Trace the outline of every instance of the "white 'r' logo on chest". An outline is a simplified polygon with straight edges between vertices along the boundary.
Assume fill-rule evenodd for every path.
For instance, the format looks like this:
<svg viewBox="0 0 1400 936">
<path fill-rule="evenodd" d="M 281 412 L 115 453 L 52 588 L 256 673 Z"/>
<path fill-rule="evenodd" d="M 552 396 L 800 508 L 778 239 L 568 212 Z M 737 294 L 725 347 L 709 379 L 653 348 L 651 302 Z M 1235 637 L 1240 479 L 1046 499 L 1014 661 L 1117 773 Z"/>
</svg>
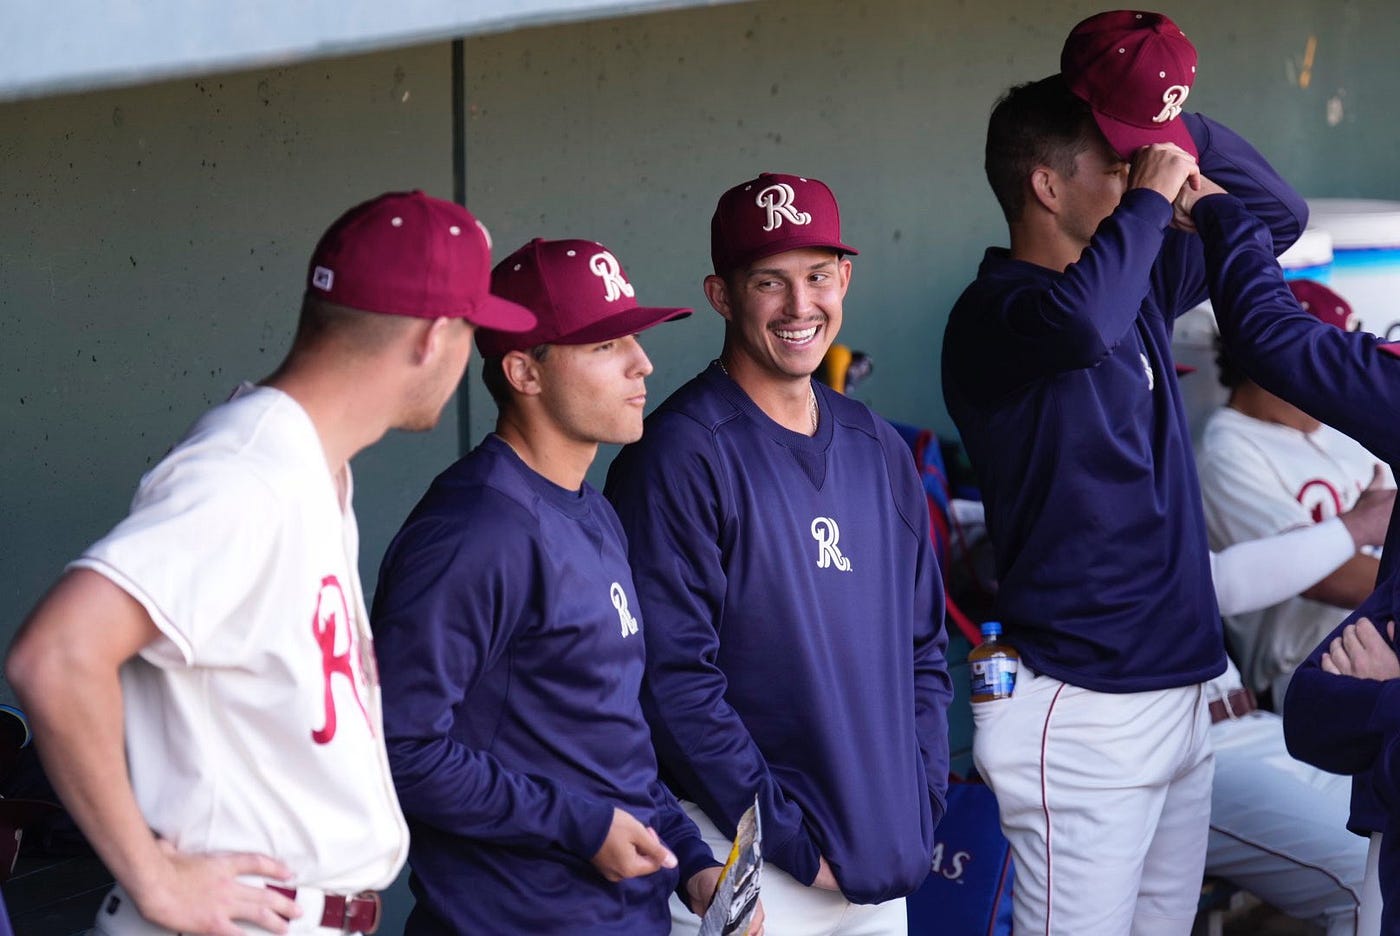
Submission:
<svg viewBox="0 0 1400 936">
<path fill-rule="evenodd" d="M 775 183 L 761 190 L 757 195 L 756 204 L 766 210 L 765 231 L 771 231 L 781 226 L 785 219 L 795 225 L 806 225 L 813 219 L 809 213 L 798 210 L 794 204 L 795 194 L 793 188 L 785 183 Z"/>
<path fill-rule="evenodd" d="M 620 583 L 615 582 L 610 585 L 610 599 L 619 616 L 622 638 L 638 632 L 638 622 L 630 612 L 626 593 Z"/>
<path fill-rule="evenodd" d="M 827 517 L 817 517 L 811 523 L 811 534 L 818 544 L 818 553 L 817 564 L 819 568 L 833 567 L 845 573 L 851 570 L 850 560 L 843 556 L 837 545 L 839 538 L 839 529 L 834 519 Z"/>
<path fill-rule="evenodd" d="M 609 251 L 603 251 L 590 257 L 589 266 L 591 271 L 603 280 L 606 290 L 606 301 L 616 301 L 620 296 L 635 297 L 635 289 L 623 276 L 620 265 L 614 256 Z"/>
<path fill-rule="evenodd" d="M 1149 392 L 1155 389 L 1155 378 L 1153 369 L 1149 360 L 1145 353 L 1140 353 L 1140 359 L 1146 375 Z"/>
<path fill-rule="evenodd" d="M 1184 85 L 1172 85 L 1163 94 L 1164 107 L 1153 119 L 1153 123 L 1165 123 L 1177 117 L 1182 111 L 1190 89 Z"/>
</svg>

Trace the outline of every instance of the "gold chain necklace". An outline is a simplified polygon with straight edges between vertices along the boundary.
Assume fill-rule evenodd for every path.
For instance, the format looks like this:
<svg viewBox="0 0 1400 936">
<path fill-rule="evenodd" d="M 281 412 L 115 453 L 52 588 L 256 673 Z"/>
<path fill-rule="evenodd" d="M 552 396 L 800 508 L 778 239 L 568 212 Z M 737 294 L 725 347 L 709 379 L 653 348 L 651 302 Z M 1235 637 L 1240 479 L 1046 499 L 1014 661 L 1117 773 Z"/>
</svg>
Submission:
<svg viewBox="0 0 1400 936">
<path fill-rule="evenodd" d="M 809 384 L 809 406 L 808 408 L 812 431 L 815 432 L 819 427 L 819 410 L 814 390 Z M 732 378 L 721 358 L 715 358 L 714 362 L 726 376 Z"/>
</svg>

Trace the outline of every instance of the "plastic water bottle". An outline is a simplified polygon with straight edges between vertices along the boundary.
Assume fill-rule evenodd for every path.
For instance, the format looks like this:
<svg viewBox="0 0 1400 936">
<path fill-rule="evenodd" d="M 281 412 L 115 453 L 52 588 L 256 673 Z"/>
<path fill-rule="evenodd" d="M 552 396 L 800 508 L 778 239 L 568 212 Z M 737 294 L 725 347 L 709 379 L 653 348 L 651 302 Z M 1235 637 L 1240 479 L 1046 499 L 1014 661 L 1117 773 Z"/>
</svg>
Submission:
<svg viewBox="0 0 1400 936">
<path fill-rule="evenodd" d="M 981 624 L 982 642 L 968 654 L 971 674 L 971 703 L 981 703 L 1005 699 L 1011 697 L 1019 668 L 1019 655 L 1017 651 L 999 640 L 1002 629 L 1000 622 L 990 621 Z"/>
</svg>

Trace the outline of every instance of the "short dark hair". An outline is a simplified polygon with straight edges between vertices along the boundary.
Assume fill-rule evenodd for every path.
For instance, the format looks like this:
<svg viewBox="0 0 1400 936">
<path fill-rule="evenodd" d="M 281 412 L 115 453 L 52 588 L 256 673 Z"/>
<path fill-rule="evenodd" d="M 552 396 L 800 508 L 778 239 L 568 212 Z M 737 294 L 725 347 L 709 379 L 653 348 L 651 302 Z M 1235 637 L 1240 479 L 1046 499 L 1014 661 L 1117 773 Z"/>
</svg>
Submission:
<svg viewBox="0 0 1400 936">
<path fill-rule="evenodd" d="M 332 303 L 308 293 L 303 300 L 294 341 L 294 348 L 309 348 L 333 338 L 352 351 L 360 353 L 373 353 L 392 340 L 413 319 L 405 316 L 370 312 Z"/>
<path fill-rule="evenodd" d="M 512 389 L 503 372 L 503 357 L 485 357 L 482 361 L 481 373 L 488 392 L 499 410 L 503 410 L 510 404 Z M 547 356 L 550 345 L 542 344 L 529 348 L 527 352 L 537 361 L 543 361 Z"/>
<path fill-rule="evenodd" d="M 1025 208 L 1026 181 L 1036 166 L 1046 165 L 1067 176 L 1074 175 L 1076 157 L 1089 146 L 1098 132 L 1089 106 L 1070 91 L 1062 76 L 1055 74 L 1037 81 L 1015 86 L 997 101 L 989 118 L 984 167 L 988 180 L 1008 222 L 1019 220 Z"/>
</svg>

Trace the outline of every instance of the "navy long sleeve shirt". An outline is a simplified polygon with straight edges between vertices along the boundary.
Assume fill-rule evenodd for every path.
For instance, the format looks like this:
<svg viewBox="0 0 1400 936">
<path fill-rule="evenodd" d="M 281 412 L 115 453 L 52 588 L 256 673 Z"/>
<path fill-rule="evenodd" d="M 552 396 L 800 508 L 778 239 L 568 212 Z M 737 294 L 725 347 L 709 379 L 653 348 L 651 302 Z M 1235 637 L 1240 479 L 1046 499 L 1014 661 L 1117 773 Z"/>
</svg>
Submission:
<svg viewBox="0 0 1400 936">
<path fill-rule="evenodd" d="M 673 394 L 647 421 L 643 440 L 624 449 L 611 468 L 606 489 L 627 530 L 637 587 L 648 614 L 647 675 L 642 696 L 665 777 L 678 795 L 695 801 L 723 832 L 731 835 L 743 810 L 757 793 L 763 812 L 765 858 L 808 884 L 824 855 L 849 900 L 871 904 L 913 892 L 929 873 L 935 823 L 942 816 L 948 769 L 947 710 L 952 690 L 946 667 L 941 578 L 932 551 L 926 502 L 909 451 L 893 429 L 861 404 L 814 383 L 820 404 L 819 430 L 810 438 L 777 425 L 718 367 L 712 366 Z"/>
<path fill-rule="evenodd" d="M 1200 201 L 1192 213 L 1206 249 L 1211 294 L 1222 336 L 1234 360 L 1260 385 L 1357 440 L 1395 468 L 1400 466 L 1400 425 L 1389 415 L 1400 411 L 1400 363 L 1393 346 L 1368 333 L 1349 333 L 1321 322 L 1299 308 L 1271 256 L 1267 231 L 1231 196 L 1213 196 Z M 1400 514 L 1389 527 L 1375 591 L 1322 642 L 1296 671 L 1283 704 L 1285 737 L 1291 754 L 1333 772 L 1357 774 L 1350 828 L 1363 832 L 1386 830 L 1380 866 L 1381 890 L 1388 897 L 1400 894 L 1400 740 L 1400 681 L 1382 682 L 1329 674 L 1320 667 L 1321 656 L 1345 626 L 1366 615 L 1383 630 L 1400 612 Z M 1387 899 L 1382 929 L 1387 934 L 1400 933 L 1400 907 L 1395 899 Z"/>
<path fill-rule="evenodd" d="M 407 927 L 413 933 L 518 933 L 659 934 L 669 932 L 668 896 L 678 883 L 714 861 L 694 825 L 662 784 L 639 700 L 646 628 L 628 566 L 624 536 L 611 506 L 591 487 L 567 492 L 531 470 L 494 434 L 437 478 L 394 539 L 384 558 L 372 616 L 383 691 L 386 740 L 394 779 L 411 831 L 411 885 L 419 904 Z M 610 884 L 589 862 L 607 836 L 615 806 L 654 828 L 679 859 L 680 868 Z"/>
<path fill-rule="evenodd" d="M 999 608 L 1007 638 L 1033 670 L 1095 691 L 1134 692 L 1189 685 L 1222 673 L 1225 660 L 1195 465 L 1171 351 L 1174 318 L 1206 297 L 1205 264 L 1199 237 L 1171 229 L 1172 206 L 1156 191 L 1128 190 L 1077 261 L 1061 272 L 1014 259 L 1003 249 L 989 248 L 975 280 L 954 305 L 946 331 L 942 358 L 944 395 L 981 486 L 997 560 Z M 1272 232 L 1272 249 L 1280 252 L 1296 240 L 1306 224 L 1306 204 L 1243 139 L 1208 118 L 1187 114 L 1203 173 L 1240 197 Z"/>
</svg>

